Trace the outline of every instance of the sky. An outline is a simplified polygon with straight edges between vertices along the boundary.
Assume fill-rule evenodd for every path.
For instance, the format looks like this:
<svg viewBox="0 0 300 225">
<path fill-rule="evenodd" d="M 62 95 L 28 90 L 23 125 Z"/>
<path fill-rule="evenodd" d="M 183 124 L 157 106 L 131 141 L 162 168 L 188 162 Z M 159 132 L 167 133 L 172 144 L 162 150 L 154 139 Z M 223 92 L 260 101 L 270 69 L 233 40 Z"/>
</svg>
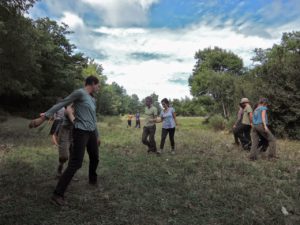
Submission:
<svg viewBox="0 0 300 225">
<path fill-rule="evenodd" d="M 103 74 L 108 77 L 108 83 L 116 82 L 125 88 L 129 95 L 136 94 L 141 99 L 153 93 L 158 94 L 160 99 L 165 98 L 179 98 L 190 97 L 190 90 L 188 84 L 188 79 L 192 72 L 195 62 L 194 56 L 196 51 L 211 47 L 217 46 L 233 52 L 243 59 L 244 65 L 248 67 L 252 66 L 251 58 L 255 48 L 269 48 L 279 43 L 283 32 L 300 31 L 300 0 L 191 0 L 58 0 L 41 0 L 29 12 L 29 16 L 34 19 L 42 17 L 48 17 L 61 23 L 66 23 L 74 33 L 68 37 L 72 43 L 77 46 L 77 50 L 92 58 L 104 68 Z"/>
</svg>

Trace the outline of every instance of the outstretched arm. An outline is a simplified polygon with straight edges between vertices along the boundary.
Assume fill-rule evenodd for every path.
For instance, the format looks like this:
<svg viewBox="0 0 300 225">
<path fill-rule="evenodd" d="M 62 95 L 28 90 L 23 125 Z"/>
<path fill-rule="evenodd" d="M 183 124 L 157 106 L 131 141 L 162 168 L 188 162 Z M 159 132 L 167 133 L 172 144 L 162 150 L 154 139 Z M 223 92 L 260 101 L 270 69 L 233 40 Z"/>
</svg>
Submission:
<svg viewBox="0 0 300 225">
<path fill-rule="evenodd" d="M 41 116 L 46 116 L 44 117 L 49 118 L 53 116 L 53 114 L 63 107 L 64 107 L 71 104 L 71 103 L 76 101 L 77 100 L 82 96 L 82 92 L 79 90 L 77 90 L 71 93 L 71 94 L 61 101 L 53 106 L 47 111 L 46 112 L 41 114 Z"/>
</svg>

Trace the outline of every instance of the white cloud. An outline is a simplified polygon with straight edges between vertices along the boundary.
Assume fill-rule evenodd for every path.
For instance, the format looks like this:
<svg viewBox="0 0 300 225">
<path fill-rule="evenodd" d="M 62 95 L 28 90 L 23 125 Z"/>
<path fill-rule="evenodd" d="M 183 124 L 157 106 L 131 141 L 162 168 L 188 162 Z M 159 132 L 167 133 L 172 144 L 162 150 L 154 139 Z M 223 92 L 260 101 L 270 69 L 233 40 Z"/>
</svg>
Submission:
<svg viewBox="0 0 300 225">
<path fill-rule="evenodd" d="M 142 25 L 147 23 L 147 14 L 150 7 L 154 4 L 159 2 L 159 0 L 121 0 L 123 1 L 117 0 L 81 0 L 85 3 L 92 5 L 95 9 L 99 11 L 99 14 L 103 14 L 102 19 L 104 24 L 110 26 L 117 26 Z"/>
<path fill-rule="evenodd" d="M 205 21 L 201 23 L 190 25 L 179 29 L 155 28 L 137 28 L 133 26 L 123 27 L 124 23 L 129 24 L 146 23 L 147 11 L 158 0 L 126 0 L 122 1 L 114 0 L 81 0 L 93 6 L 93 10 L 99 9 L 99 14 L 103 13 L 102 18 L 106 18 L 106 25 L 99 26 L 97 29 L 87 27 L 83 20 L 77 15 L 68 11 L 63 13 L 63 17 L 59 20 L 68 24 L 75 33 L 72 37 L 72 39 L 80 50 L 84 51 L 89 56 L 95 57 L 96 61 L 103 65 L 104 69 L 104 74 L 108 76 L 108 82 L 114 81 L 123 86 L 128 92 L 128 94 L 137 94 L 142 98 L 154 92 L 158 94 L 160 98 L 166 97 L 171 98 L 178 98 L 189 96 L 189 87 L 175 82 L 169 82 L 175 77 L 174 74 L 191 74 L 195 63 L 194 55 L 197 50 L 216 46 L 232 51 L 243 58 L 245 64 L 249 66 L 251 63 L 252 51 L 256 48 L 269 48 L 275 43 L 279 42 L 283 31 L 291 31 L 299 28 L 300 21 L 296 20 L 290 23 L 274 28 L 270 27 L 266 29 L 258 26 L 253 28 L 253 24 L 247 20 L 248 16 L 241 17 L 239 21 L 235 20 L 227 20 L 224 28 L 216 28 L 212 25 L 218 24 L 221 18 L 215 17 L 211 17 L 210 22 Z M 131 13 L 125 18 L 122 10 L 126 10 Z M 261 35 L 253 36 L 257 32 L 271 34 L 273 35 Z M 143 60 L 142 56 L 146 56 L 147 60 Z M 97 58 L 97 55 L 106 56 Z M 185 76 L 179 78 L 184 80 Z M 136 9 L 138 13 L 134 12 Z"/>
<path fill-rule="evenodd" d="M 176 30 L 168 29 L 132 28 L 118 28 L 100 27 L 94 30 L 103 36 L 94 36 L 89 42 L 89 50 L 95 52 L 104 50 L 108 54 L 108 58 L 104 60 L 97 60 L 104 66 L 104 72 L 108 77 L 109 82 L 114 81 L 125 87 L 129 94 L 137 93 L 141 98 L 154 92 L 158 94 L 161 98 L 165 97 L 172 98 L 179 98 L 189 96 L 189 87 L 170 82 L 169 80 L 174 78 L 174 74 L 191 74 L 195 61 L 193 58 L 196 51 L 204 48 L 217 46 L 232 51 L 242 57 L 246 65 L 251 65 L 252 52 L 254 48 L 267 48 L 271 46 L 281 38 L 279 36 L 273 39 L 268 39 L 256 36 L 245 36 L 227 28 L 216 30 L 202 24 L 196 24 L 185 28 Z M 130 57 L 131 53 L 153 53 L 153 59 L 148 59 L 145 61 Z M 155 58 L 155 54 L 168 56 Z"/>
<path fill-rule="evenodd" d="M 68 25 L 70 28 L 72 30 L 80 28 L 82 28 L 84 27 L 84 23 L 82 19 L 77 15 L 70 12 L 65 12 L 64 11 L 63 16 L 59 21 L 60 22 L 62 22 Z"/>
</svg>

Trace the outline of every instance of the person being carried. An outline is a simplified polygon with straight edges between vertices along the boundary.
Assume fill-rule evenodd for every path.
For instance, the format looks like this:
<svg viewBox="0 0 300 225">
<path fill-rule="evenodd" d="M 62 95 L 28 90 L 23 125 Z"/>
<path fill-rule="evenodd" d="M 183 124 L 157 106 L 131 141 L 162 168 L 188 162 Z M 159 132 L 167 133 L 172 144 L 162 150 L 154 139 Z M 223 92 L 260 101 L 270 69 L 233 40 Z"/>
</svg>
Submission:
<svg viewBox="0 0 300 225">
<path fill-rule="evenodd" d="M 99 161 L 99 149 L 100 141 L 97 129 L 96 106 L 94 95 L 99 89 L 99 81 L 97 77 L 93 76 L 88 76 L 85 81 L 85 87 L 74 91 L 67 97 L 44 113 L 39 114 L 41 117 L 32 121 L 29 125 L 30 128 L 39 126 L 41 124 L 47 119 L 51 118 L 53 114 L 61 108 L 73 103 L 75 110 L 75 116 L 73 134 L 73 149 L 67 168 L 65 169 L 58 182 L 51 199 L 53 203 L 61 206 L 65 204 L 64 198 L 64 194 L 69 184 L 77 170 L 81 168 L 86 147 L 89 157 L 89 183 L 92 185 L 97 185 L 97 169 Z"/>
<path fill-rule="evenodd" d="M 167 135 L 169 134 L 169 137 L 171 145 L 171 153 L 174 154 L 175 154 L 175 143 L 174 139 L 175 133 L 175 128 L 177 124 L 175 109 L 172 106 L 171 108 L 168 99 L 164 98 L 161 102 L 163 109 L 160 115 L 160 118 L 155 119 L 154 121 L 157 123 L 162 122 L 162 131 L 161 135 L 160 150 L 156 153 L 160 154 L 162 153 Z"/>
<path fill-rule="evenodd" d="M 74 121 L 75 119 L 74 114 L 74 110 L 73 105 L 66 106 L 65 113 L 61 127 L 58 134 L 58 144 L 59 160 L 59 164 L 57 170 L 57 178 L 60 178 L 62 174 L 64 164 L 67 162 L 72 151 L 73 133 L 72 135 Z"/>
<path fill-rule="evenodd" d="M 147 146 L 148 146 L 148 153 L 155 152 L 157 152 L 157 149 L 155 139 L 156 126 L 154 121 L 152 120 L 155 119 L 156 119 L 158 113 L 157 108 L 152 105 L 152 97 L 148 96 L 147 98 L 146 96 L 145 103 L 146 107 L 145 108 L 145 124 L 143 128 L 142 139 L 142 143 Z M 149 141 L 148 139 L 149 137 Z"/>
<path fill-rule="evenodd" d="M 277 158 L 276 153 L 276 139 L 269 129 L 268 126 L 268 119 L 267 112 L 268 100 L 265 98 L 263 98 L 259 100 L 259 104 L 257 108 L 255 109 L 253 119 L 253 127 L 251 135 L 252 137 L 252 143 L 250 155 L 250 160 L 255 161 L 253 160 L 257 160 L 257 156 L 260 150 L 259 145 L 260 136 L 261 136 L 267 140 L 269 146 L 268 151 L 269 149 L 268 158 L 270 159 Z"/>
<path fill-rule="evenodd" d="M 49 133 L 51 136 L 52 143 L 57 146 L 58 146 L 58 135 L 60 127 L 63 121 L 64 114 L 65 108 L 63 107 L 55 113 L 54 114 L 53 119 L 53 123 L 52 125 Z M 56 102 L 57 103 L 62 100 L 62 98 L 58 98 Z"/>
</svg>

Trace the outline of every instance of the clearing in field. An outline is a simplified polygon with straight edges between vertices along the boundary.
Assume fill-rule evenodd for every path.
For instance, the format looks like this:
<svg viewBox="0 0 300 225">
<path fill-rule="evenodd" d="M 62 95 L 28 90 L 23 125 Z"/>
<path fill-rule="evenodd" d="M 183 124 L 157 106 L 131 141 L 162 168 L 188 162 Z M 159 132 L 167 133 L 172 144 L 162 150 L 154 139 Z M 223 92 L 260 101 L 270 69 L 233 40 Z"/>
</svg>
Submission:
<svg viewBox="0 0 300 225">
<path fill-rule="evenodd" d="M 160 157 L 146 153 L 146 149 L 141 142 L 141 129 L 126 128 L 126 122 L 117 117 L 108 117 L 98 124 L 102 141 L 99 171 L 100 179 L 100 186 L 96 188 L 88 186 L 87 167 L 87 156 L 83 166 L 75 176 L 80 180 L 72 182 L 66 193 L 67 206 L 60 208 L 51 204 L 49 200 L 57 181 L 55 178 L 57 162 L 57 149 L 50 145 L 49 126 L 34 130 L 27 130 L 28 121 L 24 119 L 11 118 L 0 124 L 0 212 L 0 224 L 7 225 L 84 224 L 89 225 L 104 224 L 108 225 L 135 224 L 139 225 L 166 224 L 226 224 L 230 225 L 271 224 L 300 224 L 299 173 L 300 143 L 295 141 L 278 140 L 278 150 L 279 160 L 272 162 L 263 159 L 263 154 L 257 162 L 248 161 L 248 153 L 232 146 L 232 137 L 228 134 L 215 132 L 203 126 L 201 118 L 178 118 L 179 124 L 175 137 L 176 145 L 176 155 L 169 154 L 170 145 L 167 139 L 164 154 Z M 158 144 L 160 140 L 161 129 L 159 125 L 155 136 Z"/>
</svg>

